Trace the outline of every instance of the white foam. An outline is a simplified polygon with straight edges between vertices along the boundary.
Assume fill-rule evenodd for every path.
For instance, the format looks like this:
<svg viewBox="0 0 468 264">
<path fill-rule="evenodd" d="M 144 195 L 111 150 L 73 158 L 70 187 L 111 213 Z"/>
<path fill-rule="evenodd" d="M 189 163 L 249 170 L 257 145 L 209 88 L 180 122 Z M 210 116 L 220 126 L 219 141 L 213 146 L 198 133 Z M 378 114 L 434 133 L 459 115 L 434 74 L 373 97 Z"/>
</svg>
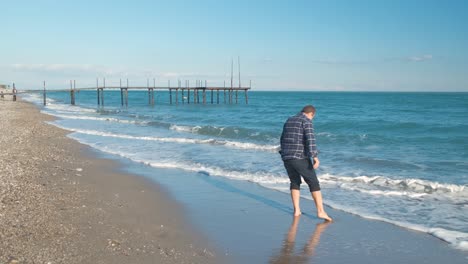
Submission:
<svg viewBox="0 0 468 264">
<path fill-rule="evenodd" d="M 51 99 L 46 106 L 46 108 L 52 110 L 61 112 L 66 113 L 96 113 L 96 110 L 82 107 L 80 106 L 69 105 L 57 103 Z"/>
<path fill-rule="evenodd" d="M 84 115 L 67 115 L 55 113 L 51 113 L 47 112 L 47 113 L 60 118 L 65 119 L 85 120 L 92 120 L 99 121 L 112 122 L 130 124 L 144 124 L 148 122 L 142 121 L 138 121 L 122 119 L 106 117 L 96 117 Z"/>
<path fill-rule="evenodd" d="M 390 189 L 388 192 L 396 190 L 397 192 L 411 194 L 413 195 L 424 194 L 442 193 L 450 195 L 468 196 L 468 189 L 466 185 L 449 184 L 417 179 L 392 179 L 381 176 L 360 176 L 356 177 L 336 176 L 328 174 L 324 174 L 321 178 L 322 181 L 328 183 L 340 184 L 347 183 L 354 184 L 358 187 L 364 185 Z M 344 185 L 344 187 L 349 187 L 349 185 Z"/>
<path fill-rule="evenodd" d="M 428 195 L 425 193 L 414 193 L 403 191 L 394 191 L 374 190 L 368 190 L 356 187 L 350 186 L 343 184 L 339 186 L 343 189 L 345 189 L 353 191 L 360 192 L 372 195 L 379 196 L 403 196 L 413 198 L 418 198 Z"/>
<path fill-rule="evenodd" d="M 95 144 L 83 141 L 71 134 L 69 137 L 107 153 L 130 159 L 130 160 L 157 168 L 169 168 L 180 169 L 192 172 L 200 172 L 212 176 L 220 176 L 230 178 L 230 179 L 241 180 L 262 184 L 289 184 L 289 179 L 287 176 L 279 174 L 275 175 L 264 172 L 251 173 L 251 172 L 227 170 L 213 166 L 208 166 L 198 163 L 193 163 L 187 162 L 181 163 L 168 161 L 160 162 L 142 159 L 133 154 L 128 153 L 111 149 L 106 146 L 102 146 Z"/>
<path fill-rule="evenodd" d="M 349 213 L 354 214 L 367 219 L 385 222 L 391 224 L 409 229 L 426 233 L 430 234 L 438 238 L 447 242 L 453 246 L 459 249 L 463 250 L 468 251 L 468 233 L 450 230 L 442 228 L 432 228 L 417 224 L 410 223 L 401 221 L 396 221 L 372 214 L 367 213 L 358 208 L 353 208 L 348 206 L 344 206 L 331 202 L 326 202 L 330 207 Z M 303 196 L 303 198 L 312 199 L 307 196 Z"/>
<path fill-rule="evenodd" d="M 204 127 L 200 126 L 194 126 L 178 125 L 172 124 L 170 127 L 171 131 L 172 130 L 183 132 L 187 132 L 197 134 L 199 133 L 199 131 Z M 217 131 L 217 136 L 220 136 L 226 128 L 226 127 L 209 126 L 208 128 L 213 129 L 211 130 Z M 239 134 L 239 129 L 234 129 L 231 131 L 235 133 L 235 134 Z"/>
<path fill-rule="evenodd" d="M 200 144 L 204 144 L 219 145 L 233 148 L 244 149 L 267 151 L 276 152 L 280 146 L 262 145 L 252 143 L 240 142 L 229 141 L 212 139 L 199 139 L 187 138 L 165 137 L 138 136 L 122 134 L 118 134 L 99 131 L 81 129 L 66 127 L 55 124 L 57 126 L 67 130 L 83 134 L 100 136 L 107 137 L 122 138 L 127 139 L 138 140 L 155 141 L 164 142 L 179 143 Z"/>
<path fill-rule="evenodd" d="M 327 132 L 320 132 L 315 135 L 320 136 L 330 137 L 334 136 L 334 134 Z"/>
<path fill-rule="evenodd" d="M 193 127 L 191 126 L 175 125 L 174 124 L 170 126 L 171 131 L 172 130 L 184 132 L 197 133 L 201 128 L 201 126 L 195 126 Z"/>
</svg>

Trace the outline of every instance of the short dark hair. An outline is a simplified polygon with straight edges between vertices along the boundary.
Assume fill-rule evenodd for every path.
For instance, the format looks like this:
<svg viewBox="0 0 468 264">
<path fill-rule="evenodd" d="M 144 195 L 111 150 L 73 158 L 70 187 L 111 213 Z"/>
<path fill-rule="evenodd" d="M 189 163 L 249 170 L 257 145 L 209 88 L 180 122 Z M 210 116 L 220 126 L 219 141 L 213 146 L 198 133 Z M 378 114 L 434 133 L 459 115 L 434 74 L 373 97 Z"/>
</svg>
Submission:
<svg viewBox="0 0 468 264">
<path fill-rule="evenodd" d="M 315 114 L 316 110 L 314 106 L 310 105 L 305 105 L 307 106 L 303 107 L 302 112 L 305 113 L 309 113 L 313 112 L 311 113 Z"/>
</svg>

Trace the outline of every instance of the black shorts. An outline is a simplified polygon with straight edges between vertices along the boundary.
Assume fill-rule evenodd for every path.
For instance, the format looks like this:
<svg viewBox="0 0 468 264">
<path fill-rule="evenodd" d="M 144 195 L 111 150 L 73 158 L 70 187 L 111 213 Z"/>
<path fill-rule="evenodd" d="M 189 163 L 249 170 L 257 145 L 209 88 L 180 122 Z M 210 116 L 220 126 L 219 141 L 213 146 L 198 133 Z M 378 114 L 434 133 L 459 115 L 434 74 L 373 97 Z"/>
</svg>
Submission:
<svg viewBox="0 0 468 264">
<path fill-rule="evenodd" d="M 308 185 L 311 192 L 313 192 L 321 190 L 312 162 L 310 159 L 292 159 L 283 161 L 289 177 L 290 179 L 290 190 L 294 189 L 299 190 L 301 182 L 301 176 Z"/>
</svg>

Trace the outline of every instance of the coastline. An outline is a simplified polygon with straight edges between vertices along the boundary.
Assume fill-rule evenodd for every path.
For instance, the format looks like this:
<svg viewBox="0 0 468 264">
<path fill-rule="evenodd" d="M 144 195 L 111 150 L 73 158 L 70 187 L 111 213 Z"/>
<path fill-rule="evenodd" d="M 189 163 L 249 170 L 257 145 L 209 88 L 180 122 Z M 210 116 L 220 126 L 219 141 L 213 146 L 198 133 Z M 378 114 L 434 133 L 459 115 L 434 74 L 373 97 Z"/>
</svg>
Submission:
<svg viewBox="0 0 468 264">
<path fill-rule="evenodd" d="M 114 161 L 95 157 L 88 147 L 66 137 L 69 132 L 45 123 L 55 118 L 40 113 L 34 105 L 23 101 L 12 102 L 8 97 L 0 102 L 0 142 L 2 149 L 0 156 L 0 263 L 216 263 L 220 261 L 208 240 L 187 221 L 181 204 L 175 202 L 165 190 L 153 182 L 141 177 L 136 177 L 117 170 L 121 165 Z"/>
</svg>

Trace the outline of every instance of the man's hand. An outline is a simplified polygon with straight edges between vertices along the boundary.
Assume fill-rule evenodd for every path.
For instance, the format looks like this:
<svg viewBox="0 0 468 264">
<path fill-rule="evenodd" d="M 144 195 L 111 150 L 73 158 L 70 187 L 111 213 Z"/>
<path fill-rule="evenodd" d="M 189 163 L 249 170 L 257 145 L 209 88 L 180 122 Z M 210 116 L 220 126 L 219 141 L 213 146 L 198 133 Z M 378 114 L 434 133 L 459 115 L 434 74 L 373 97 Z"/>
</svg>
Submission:
<svg viewBox="0 0 468 264">
<path fill-rule="evenodd" d="M 316 169 L 319 167 L 320 163 L 319 159 L 317 158 L 319 157 L 314 157 L 313 159 L 314 161 L 313 168 Z"/>
</svg>

